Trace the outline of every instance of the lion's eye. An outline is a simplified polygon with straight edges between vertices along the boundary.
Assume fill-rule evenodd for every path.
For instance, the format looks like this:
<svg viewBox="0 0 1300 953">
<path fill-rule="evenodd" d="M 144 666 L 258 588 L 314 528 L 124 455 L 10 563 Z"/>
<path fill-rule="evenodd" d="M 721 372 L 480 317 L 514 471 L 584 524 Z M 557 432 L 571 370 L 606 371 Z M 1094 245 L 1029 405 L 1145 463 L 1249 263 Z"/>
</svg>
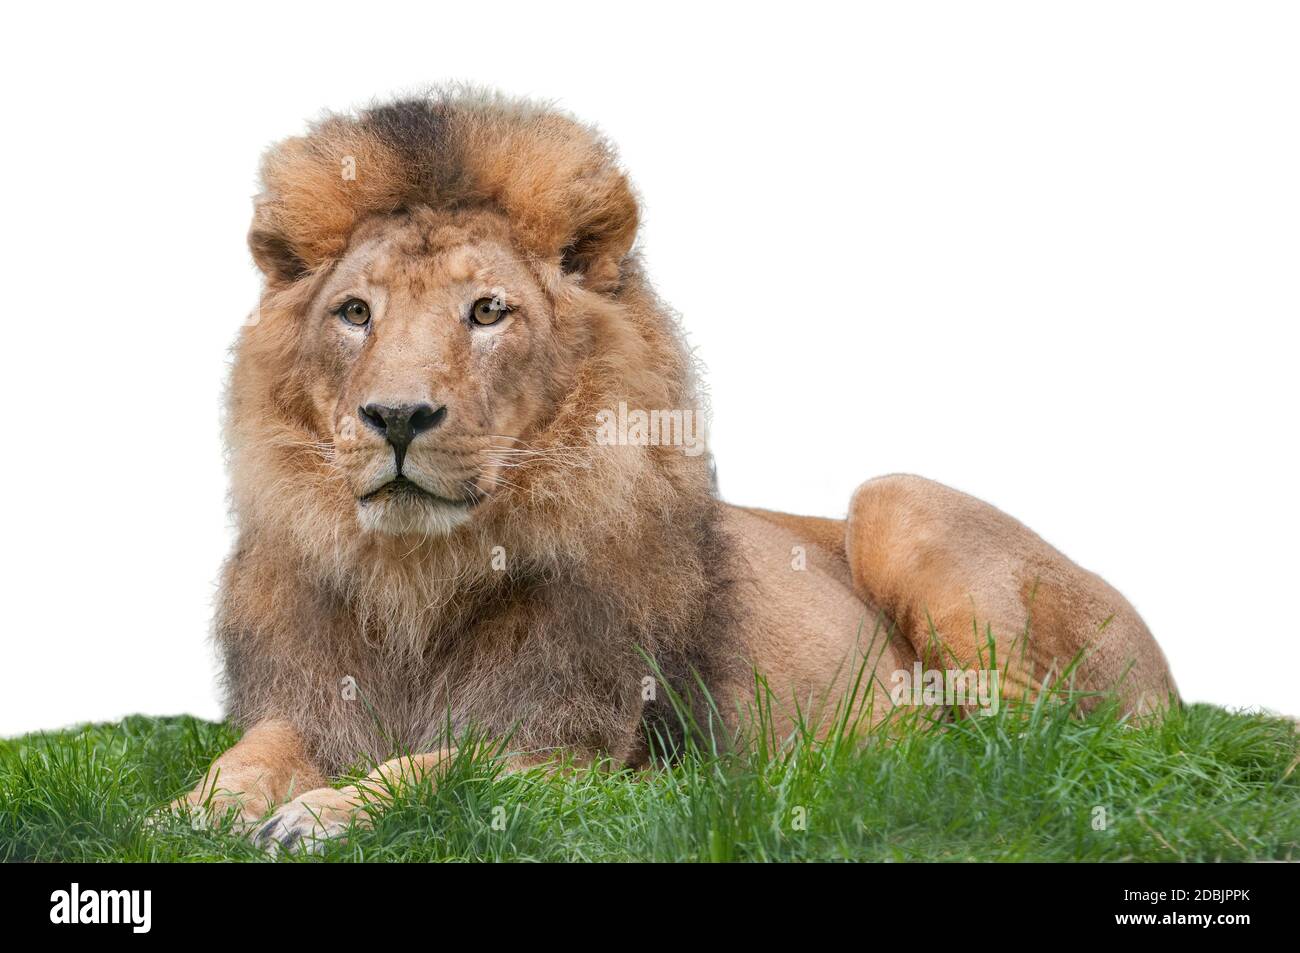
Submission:
<svg viewBox="0 0 1300 953">
<path fill-rule="evenodd" d="M 500 321 L 511 310 L 498 298 L 482 298 L 475 302 L 471 311 L 471 317 L 475 324 L 482 326 L 490 326 Z"/>
<path fill-rule="evenodd" d="M 361 299 L 351 298 L 338 309 L 339 316 L 349 323 L 359 327 L 365 326 L 370 320 L 371 316 L 369 306 Z"/>
</svg>

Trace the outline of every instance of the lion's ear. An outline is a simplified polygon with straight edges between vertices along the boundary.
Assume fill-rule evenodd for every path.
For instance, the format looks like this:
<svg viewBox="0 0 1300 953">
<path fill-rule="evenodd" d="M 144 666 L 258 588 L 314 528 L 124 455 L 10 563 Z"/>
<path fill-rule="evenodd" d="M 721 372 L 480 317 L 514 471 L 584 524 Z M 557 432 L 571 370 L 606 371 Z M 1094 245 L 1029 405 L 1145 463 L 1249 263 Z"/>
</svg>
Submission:
<svg viewBox="0 0 1300 953">
<path fill-rule="evenodd" d="M 591 128 L 566 115 L 531 104 L 489 97 L 458 101 L 448 112 L 446 141 L 453 143 L 451 165 L 457 172 L 449 188 L 443 187 L 443 199 L 484 200 L 503 211 L 524 251 L 555 261 L 585 288 L 600 294 L 617 290 L 638 229 L 639 203 L 611 145 Z"/>
<path fill-rule="evenodd" d="M 624 265 L 634 243 L 639 221 L 639 207 L 628 181 L 622 173 L 612 169 L 600 177 L 603 181 L 591 183 L 591 189 L 582 196 L 574 220 L 576 229 L 561 250 L 562 271 L 579 277 L 584 287 L 599 294 L 616 291 L 622 281 Z"/>
<path fill-rule="evenodd" d="M 254 217 L 247 239 L 254 262 L 270 283 L 289 283 L 300 277 L 309 269 L 297 253 L 289 240 L 275 222 L 273 211 L 265 201 L 258 201 L 255 207 Z"/>
</svg>

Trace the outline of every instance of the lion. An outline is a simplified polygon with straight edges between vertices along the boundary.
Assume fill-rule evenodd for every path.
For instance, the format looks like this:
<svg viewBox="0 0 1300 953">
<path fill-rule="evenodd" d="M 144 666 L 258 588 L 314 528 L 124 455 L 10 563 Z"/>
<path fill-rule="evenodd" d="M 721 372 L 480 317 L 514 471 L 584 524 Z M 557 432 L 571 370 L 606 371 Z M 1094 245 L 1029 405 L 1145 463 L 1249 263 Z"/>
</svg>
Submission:
<svg viewBox="0 0 1300 953">
<path fill-rule="evenodd" d="M 228 718 L 244 733 L 178 805 L 199 818 L 225 817 L 271 850 L 314 845 L 371 819 L 401 785 L 437 778 L 466 732 L 507 741 L 506 768 L 614 765 L 638 768 L 672 758 L 700 718 L 717 718 L 734 740 L 755 723 L 755 680 L 766 694 L 766 731 L 851 723 L 866 734 L 914 696 L 889 688 L 897 673 L 997 668 L 1003 693 L 1040 694 L 1068 671 L 1072 688 L 1117 696 L 1125 711 L 1144 714 L 1178 701 L 1165 656 L 1136 611 L 1114 588 L 990 505 L 922 477 L 892 474 L 862 483 L 839 520 L 734 506 L 718 498 L 710 453 L 680 437 L 705 411 L 696 365 L 676 318 L 656 296 L 635 248 L 640 204 L 612 146 L 589 126 L 544 105 L 458 88 L 327 117 L 266 153 L 248 241 L 265 288 L 234 349 L 225 426 L 237 540 L 222 573 L 215 625 Z M 329 780 L 359 761 L 380 765 L 363 781 L 335 789 Z"/>
</svg>

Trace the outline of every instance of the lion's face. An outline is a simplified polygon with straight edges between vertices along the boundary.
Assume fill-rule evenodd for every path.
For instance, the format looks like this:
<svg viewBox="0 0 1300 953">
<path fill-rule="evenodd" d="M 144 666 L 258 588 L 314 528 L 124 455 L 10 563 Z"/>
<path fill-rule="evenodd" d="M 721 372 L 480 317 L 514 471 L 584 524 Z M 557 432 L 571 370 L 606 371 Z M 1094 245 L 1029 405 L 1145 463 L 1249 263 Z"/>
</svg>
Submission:
<svg viewBox="0 0 1300 953">
<path fill-rule="evenodd" d="M 555 112 L 481 93 L 458 94 L 378 106 L 354 116 L 330 116 L 266 153 L 249 236 L 250 250 L 265 279 L 257 315 L 240 334 L 228 397 L 227 429 L 234 509 L 246 538 L 279 552 L 284 545 L 324 576 L 370 595 L 386 591 L 417 632 L 423 610 L 457 596 L 484 567 L 483 547 L 508 550 L 512 565 L 539 572 L 561 560 L 568 568 L 616 525 L 629 525 L 629 499 L 660 511 L 707 487 L 707 460 L 632 446 L 605 447 L 598 439 L 598 414 L 622 406 L 670 410 L 695 406 L 692 369 L 673 322 L 662 314 L 632 252 L 639 217 L 636 199 L 609 146 L 589 128 Z"/>
<path fill-rule="evenodd" d="M 509 481 L 510 461 L 534 423 L 547 414 L 564 385 L 565 366 L 553 335 L 553 308 L 499 218 L 489 213 L 436 213 L 428 209 L 370 221 L 357 230 L 347 250 L 316 291 L 301 327 L 300 353 L 316 425 L 333 447 L 333 467 L 354 498 L 358 521 L 365 530 L 388 535 L 441 536 L 475 517 Z"/>
</svg>

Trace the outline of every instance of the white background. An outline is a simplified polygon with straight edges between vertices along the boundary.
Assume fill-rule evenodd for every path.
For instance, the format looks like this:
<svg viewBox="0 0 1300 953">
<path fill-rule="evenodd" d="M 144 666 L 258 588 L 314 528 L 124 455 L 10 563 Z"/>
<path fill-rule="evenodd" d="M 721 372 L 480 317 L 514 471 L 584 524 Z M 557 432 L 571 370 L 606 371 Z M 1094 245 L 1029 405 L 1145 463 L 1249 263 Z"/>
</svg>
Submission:
<svg viewBox="0 0 1300 953">
<path fill-rule="evenodd" d="M 982 497 L 1011 512 L 1130 596 L 1164 645 L 1186 698 L 1300 713 L 1300 632 L 1293 612 L 1300 519 L 1295 423 L 1300 241 L 1300 22 L 1294 4 L 1176 3 L 795 4 L 790 6 L 368 3 L 137 8 L 13 5 L 5 12 L 3 250 L 3 665 L 0 735 L 140 712 L 219 715 L 208 634 L 215 575 L 230 541 L 218 425 L 227 350 L 259 289 L 244 243 L 259 152 L 317 114 L 448 78 L 557 101 L 614 137 L 646 203 L 642 247 L 659 290 L 680 312 L 708 370 L 714 399 L 713 443 L 728 500 L 840 516 L 855 484 L 876 473 L 916 471 Z"/>
</svg>

